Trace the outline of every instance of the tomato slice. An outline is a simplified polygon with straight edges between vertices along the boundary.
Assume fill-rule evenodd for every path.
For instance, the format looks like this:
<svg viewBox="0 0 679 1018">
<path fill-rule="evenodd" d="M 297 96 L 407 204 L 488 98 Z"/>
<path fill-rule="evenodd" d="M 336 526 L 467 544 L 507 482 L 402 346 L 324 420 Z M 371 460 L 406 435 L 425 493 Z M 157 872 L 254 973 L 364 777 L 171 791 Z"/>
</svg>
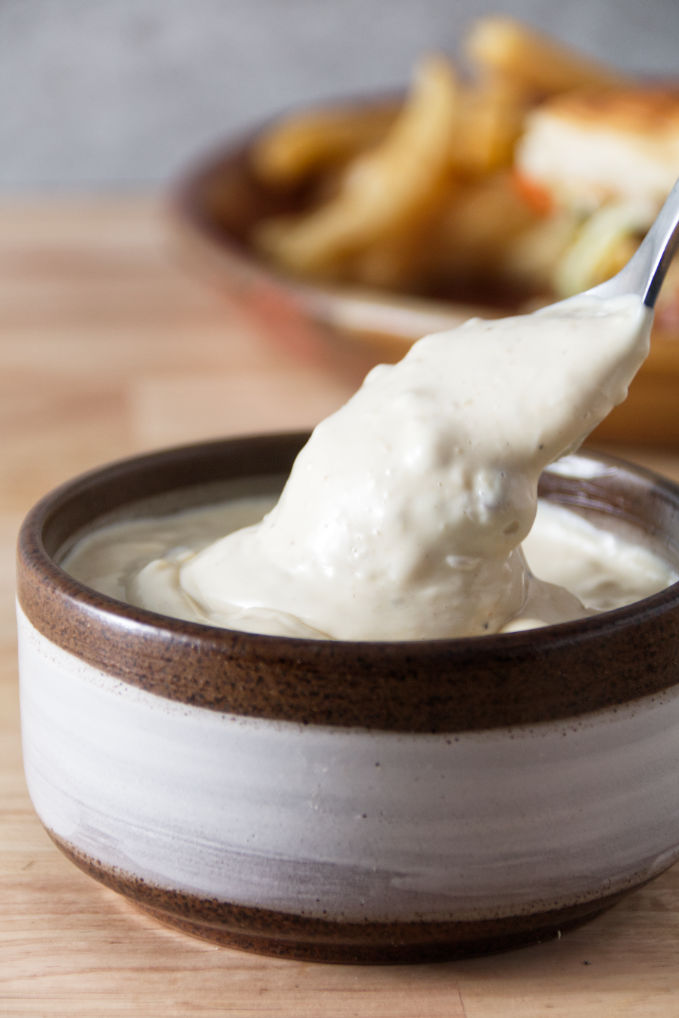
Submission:
<svg viewBox="0 0 679 1018">
<path fill-rule="evenodd" d="M 519 170 L 515 169 L 513 175 L 513 185 L 519 197 L 537 214 L 541 216 L 547 216 L 552 212 L 554 205 L 551 195 L 545 186 L 529 178 Z"/>
</svg>

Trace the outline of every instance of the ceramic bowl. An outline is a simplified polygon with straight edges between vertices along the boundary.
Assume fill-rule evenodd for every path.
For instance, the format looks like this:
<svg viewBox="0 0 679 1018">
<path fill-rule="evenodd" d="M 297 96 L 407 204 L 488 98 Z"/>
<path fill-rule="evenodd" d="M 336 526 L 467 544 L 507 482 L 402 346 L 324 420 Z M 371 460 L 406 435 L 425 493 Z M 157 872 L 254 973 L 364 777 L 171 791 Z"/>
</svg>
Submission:
<svg viewBox="0 0 679 1018">
<path fill-rule="evenodd" d="M 410 294 L 309 282 L 288 274 L 267 263 L 249 243 L 250 230 L 264 217 L 297 211 L 305 198 L 299 191 L 277 191 L 263 185 L 253 170 L 251 154 L 258 135 L 270 125 L 262 125 L 241 138 L 234 139 L 196 161 L 175 187 L 170 208 L 180 247 L 197 271 L 214 279 L 228 300 L 256 334 L 306 360 L 318 363 L 358 384 L 374 363 L 398 361 L 419 336 L 455 326 L 474 315 L 494 316 L 522 311 L 521 296 L 492 304 L 458 298 L 451 300 L 417 298 Z M 676 411 L 679 382 L 679 326 L 675 323 L 655 326 L 650 354 L 631 387 L 628 398 L 609 415 L 596 431 L 598 439 L 653 444 L 679 444 L 679 416 Z M 344 99 L 337 105 L 362 107 L 394 106 L 394 95 Z"/>
<path fill-rule="evenodd" d="M 218 942 L 261 952 L 326 961 L 373 962 L 450 958 L 547 938 L 598 913 L 675 862 L 679 847 L 679 584 L 626 608 L 535 631 L 465 639 L 394 643 L 318 641 L 247 634 L 172 619 L 101 596 L 68 576 L 58 562 L 77 536 L 108 519 L 201 503 L 229 493 L 279 486 L 304 438 L 296 434 L 209 442 L 135 458 L 86 474 L 45 497 L 29 514 L 20 533 L 18 582 L 21 692 L 25 770 L 35 810 L 56 844 L 76 865 L 166 923 Z M 544 473 L 541 494 L 606 525 L 628 530 L 679 567 L 679 486 L 620 461 L 583 453 Z"/>
</svg>

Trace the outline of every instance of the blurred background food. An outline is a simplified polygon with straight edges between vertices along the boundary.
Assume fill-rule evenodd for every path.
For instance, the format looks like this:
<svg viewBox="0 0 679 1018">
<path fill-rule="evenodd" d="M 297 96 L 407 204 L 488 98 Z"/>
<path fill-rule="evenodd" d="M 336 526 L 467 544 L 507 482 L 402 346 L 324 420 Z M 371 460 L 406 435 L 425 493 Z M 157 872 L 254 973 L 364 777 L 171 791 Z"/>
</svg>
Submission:
<svg viewBox="0 0 679 1018">
<path fill-rule="evenodd" d="M 301 277 L 385 288 L 393 291 L 510 307 L 535 298 L 553 299 L 570 296 L 610 277 L 624 264 L 653 220 L 679 173 L 679 86 L 624 75 L 509 17 L 489 16 L 473 24 L 462 45 L 466 68 L 436 54 L 419 60 L 411 87 L 402 100 L 384 110 L 366 103 L 290 115 L 256 137 L 248 158 L 254 175 L 274 192 L 287 192 L 297 208 L 287 215 L 266 216 L 252 224 L 246 241 L 274 265 Z M 676 317 L 676 288 L 667 283 L 658 312 L 658 320 Z"/>
<path fill-rule="evenodd" d="M 198 278 L 210 276 L 252 327 L 303 359 L 312 356 L 353 384 L 375 360 L 398 358 L 417 335 L 455 323 L 474 311 L 490 314 L 534 306 L 584 288 L 613 273 L 632 251 L 677 170 L 679 6 L 672 0 L 602 4 L 517 0 L 501 7 L 483 2 L 348 0 L 228 0 L 123 0 L 93 4 L 80 0 L 6 0 L 0 7 L 0 67 L 8 86 L 0 90 L 0 190 L 12 195 L 153 192 L 167 196 L 183 243 L 175 247 Z M 607 424 L 609 434 L 655 441 L 674 433 L 668 422 L 679 382 L 675 272 L 663 292 L 652 357 L 630 403 Z"/>
</svg>

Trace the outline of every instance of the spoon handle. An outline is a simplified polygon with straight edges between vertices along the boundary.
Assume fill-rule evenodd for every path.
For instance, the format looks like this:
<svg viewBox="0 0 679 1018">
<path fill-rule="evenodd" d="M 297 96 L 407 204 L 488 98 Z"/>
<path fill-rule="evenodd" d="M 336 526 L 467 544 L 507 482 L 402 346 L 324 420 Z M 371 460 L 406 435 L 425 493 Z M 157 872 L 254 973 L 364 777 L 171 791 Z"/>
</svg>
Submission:
<svg viewBox="0 0 679 1018">
<path fill-rule="evenodd" d="M 668 268 L 679 244 L 679 179 L 668 196 L 657 217 L 636 252 L 625 266 L 611 279 L 587 291 L 590 294 L 603 297 L 609 297 L 630 293 L 637 293 L 649 308 L 653 308 Z"/>
</svg>

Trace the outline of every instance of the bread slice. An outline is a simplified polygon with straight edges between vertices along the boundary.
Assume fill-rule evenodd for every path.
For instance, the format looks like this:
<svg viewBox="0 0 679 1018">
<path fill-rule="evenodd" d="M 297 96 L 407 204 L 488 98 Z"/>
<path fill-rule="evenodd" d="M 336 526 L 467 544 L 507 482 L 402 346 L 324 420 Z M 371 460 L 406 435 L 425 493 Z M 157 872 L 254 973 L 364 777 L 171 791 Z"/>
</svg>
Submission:
<svg viewBox="0 0 679 1018">
<path fill-rule="evenodd" d="M 547 192 L 555 205 L 586 214 L 611 201 L 633 203 L 643 223 L 650 223 L 679 174 L 679 89 L 666 87 L 584 90 L 558 96 L 537 107 L 528 115 L 525 130 L 515 155 L 518 175 Z"/>
</svg>

